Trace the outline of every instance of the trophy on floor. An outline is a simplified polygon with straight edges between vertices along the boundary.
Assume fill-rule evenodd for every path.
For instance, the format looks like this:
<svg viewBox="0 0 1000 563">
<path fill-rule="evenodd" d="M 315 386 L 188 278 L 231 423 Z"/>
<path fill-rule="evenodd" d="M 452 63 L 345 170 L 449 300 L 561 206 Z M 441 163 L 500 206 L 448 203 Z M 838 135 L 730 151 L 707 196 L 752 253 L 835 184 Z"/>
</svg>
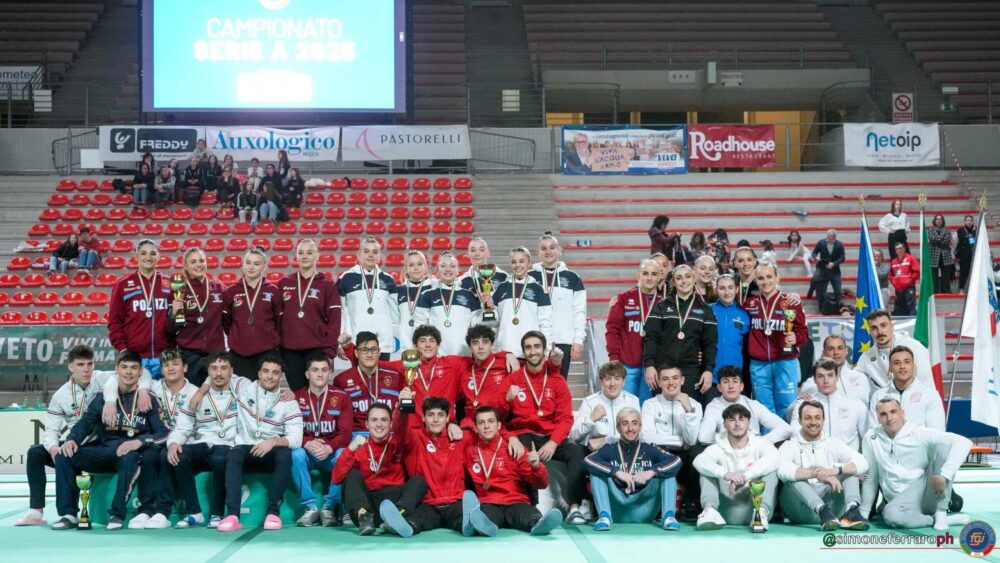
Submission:
<svg viewBox="0 0 1000 563">
<path fill-rule="evenodd" d="M 785 335 L 793 333 L 794 324 L 796 317 L 796 313 L 793 309 L 784 308 L 783 313 L 785 324 Z M 794 351 L 794 347 L 786 344 L 783 348 L 783 353 L 790 353 Z"/>
<path fill-rule="evenodd" d="M 493 289 L 492 280 L 496 273 L 497 269 L 496 265 L 491 263 L 487 263 L 481 265 L 478 269 L 478 273 L 480 280 L 480 300 L 484 302 L 484 296 L 488 296 L 492 295 Z M 484 306 L 483 309 L 482 320 L 486 322 L 492 322 L 497 320 L 496 310 L 492 307 L 488 308 Z"/>
<path fill-rule="evenodd" d="M 184 288 L 186 284 L 183 274 L 178 274 L 171 275 L 171 280 L 170 282 L 173 292 L 175 300 L 184 301 Z M 185 312 L 183 306 L 174 316 L 174 325 L 179 328 L 184 326 L 186 323 Z"/>
<path fill-rule="evenodd" d="M 408 349 L 402 352 L 402 362 L 404 369 L 404 377 L 407 388 L 411 388 L 414 380 L 418 377 L 421 358 L 421 353 L 415 349 Z M 400 411 L 411 414 L 416 412 L 415 404 L 412 398 L 408 399 L 401 399 L 399 403 Z"/>
<path fill-rule="evenodd" d="M 90 489 L 93 483 L 93 478 L 91 474 L 83 473 L 80 475 L 76 476 L 76 483 L 80 491 L 80 502 L 82 507 L 77 527 L 80 530 L 92 530 L 92 523 L 89 515 L 88 506 L 91 494 Z"/>
<path fill-rule="evenodd" d="M 749 482 L 749 488 L 752 499 L 753 513 L 751 527 L 753 533 L 763 533 L 767 531 L 762 522 L 760 511 L 762 501 L 762 497 L 767 483 L 761 480 L 753 480 Z"/>
</svg>

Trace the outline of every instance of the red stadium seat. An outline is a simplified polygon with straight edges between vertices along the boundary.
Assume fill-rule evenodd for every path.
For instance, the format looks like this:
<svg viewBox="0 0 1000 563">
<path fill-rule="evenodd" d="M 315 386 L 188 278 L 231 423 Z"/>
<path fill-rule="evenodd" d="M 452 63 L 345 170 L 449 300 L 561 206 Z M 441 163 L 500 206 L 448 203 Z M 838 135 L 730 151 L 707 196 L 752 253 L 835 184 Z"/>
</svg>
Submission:
<svg viewBox="0 0 1000 563">
<path fill-rule="evenodd" d="M 301 216 L 307 220 L 318 220 L 322 218 L 324 212 L 322 208 L 314 207 L 307 207 L 303 212 Z"/>
<path fill-rule="evenodd" d="M 249 246 L 254 247 L 260 246 L 266 250 L 270 249 L 271 246 L 270 239 L 261 237 L 259 238 L 255 238 L 250 241 Z"/>
<path fill-rule="evenodd" d="M 461 218 L 466 219 L 475 217 L 475 213 L 473 207 L 459 207 L 455 213 L 455 218 Z"/>
<path fill-rule="evenodd" d="M 33 273 L 31 274 L 27 274 L 23 277 L 20 286 L 26 288 L 34 288 L 43 287 L 45 279 L 43 275 L 39 274 Z M 49 259 L 45 258 L 46 265 Z"/>
<path fill-rule="evenodd" d="M 94 279 L 92 275 L 89 271 L 78 271 L 69 281 L 69 287 L 78 288 L 85 288 L 89 287 L 94 283 Z"/>
<path fill-rule="evenodd" d="M 119 194 L 114 197 L 112 203 L 117 206 L 127 206 L 132 204 L 132 196 L 128 194 Z"/>
<path fill-rule="evenodd" d="M 453 200 L 455 204 L 471 204 L 473 200 L 472 192 L 457 192 Z"/>
<path fill-rule="evenodd" d="M 86 306 L 103 306 L 108 304 L 109 300 L 108 294 L 103 291 L 96 290 L 87 294 L 85 301 Z"/>
<path fill-rule="evenodd" d="M 413 219 L 426 219 L 430 218 L 432 214 L 430 208 L 426 207 L 418 207 L 414 208 L 411 215 Z"/>
<path fill-rule="evenodd" d="M 228 240 L 226 250 L 232 252 L 245 252 L 248 248 L 248 244 L 246 239 L 238 238 L 233 238 Z"/>
<path fill-rule="evenodd" d="M 150 214 L 150 218 L 154 220 L 161 221 L 169 220 L 170 216 L 170 210 L 163 208 L 165 209 L 153 209 Z"/>
<path fill-rule="evenodd" d="M 68 311 L 57 311 L 52 314 L 50 321 L 51 323 L 57 325 L 68 325 L 73 324 L 74 318 L 73 313 Z"/>
<path fill-rule="evenodd" d="M 208 234 L 208 228 L 207 224 L 203 223 L 193 223 L 188 226 L 187 231 L 188 235 L 200 236 Z"/>
<path fill-rule="evenodd" d="M 431 183 L 429 179 L 421 177 L 414 180 L 412 184 L 413 189 L 418 190 L 427 190 L 431 188 Z"/>
<path fill-rule="evenodd" d="M 394 190 L 406 190 L 410 188 L 410 181 L 406 178 L 397 178 L 391 181 L 391 188 Z"/>
<path fill-rule="evenodd" d="M 426 234 L 430 232 L 430 228 L 427 222 L 421 221 L 415 221 L 410 226 L 410 232 L 414 234 Z"/>
<path fill-rule="evenodd" d="M 172 222 L 167 224 L 165 231 L 166 235 L 175 236 L 183 235 L 186 231 L 185 225 L 181 223 L 176 222 Z M 154 223 L 151 223 L 146 225 L 144 229 L 150 225 L 158 225 Z"/>
<path fill-rule="evenodd" d="M 170 257 L 161 255 L 158 259 L 157 264 L 157 269 L 166 269 L 170 267 L 172 262 Z"/>
<path fill-rule="evenodd" d="M 69 199 L 68 204 L 72 206 L 83 207 L 90 205 L 90 198 L 86 194 L 82 194 L 78 193 L 73 195 Z"/>
<path fill-rule="evenodd" d="M 73 307 L 82 305 L 84 301 L 84 294 L 78 291 L 71 291 L 63 294 L 59 300 L 60 305 L 68 307 Z"/>
<path fill-rule="evenodd" d="M 402 221 L 394 221 L 389 223 L 388 232 L 391 234 L 406 234 L 408 231 L 407 227 L 406 222 Z"/>
<path fill-rule="evenodd" d="M 44 311 L 33 311 L 28 313 L 24 320 L 24 324 L 29 325 L 41 325 L 48 324 L 49 322 L 48 314 Z"/>
<path fill-rule="evenodd" d="M 51 235 L 51 228 L 46 224 L 34 224 L 29 230 L 29 236 L 36 237 L 43 237 Z"/>
<path fill-rule="evenodd" d="M 384 219 L 388 218 L 389 212 L 385 207 L 375 207 L 370 210 L 368 215 L 370 219 Z"/>
<path fill-rule="evenodd" d="M 405 256 L 400 253 L 391 253 L 386 255 L 385 262 L 385 267 L 398 267 L 403 266 L 405 260 Z"/>
<path fill-rule="evenodd" d="M 220 265 L 220 261 L 218 256 L 212 255 L 206 256 L 206 264 L 207 268 L 212 269 L 210 270 L 218 269 Z"/>
<path fill-rule="evenodd" d="M 344 219 L 346 215 L 344 209 L 340 207 L 331 207 L 326 210 L 325 217 L 328 220 L 333 220 L 338 221 Z"/>
<path fill-rule="evenodd" d="M 128 212 L 128 216 L 129 220 L 136 221 L 144 221 L 148 219 L 150 215 L 148 210 L 144 208 L 133 208 Z"/>
<path fill-rule="evenodd" d="M 185 251 L 191 248 L 202 248 L 203 244 L 202 240 L 189 238 L 184 240 L 181 247 L 182 250 Z"/>
<path fill-rule="evenodd" d="M 268 283 L 276 284 L 280 282 L 280 281 L 284 276 L 284 274 L 280 272 L 269 272 L 264 276 Z"/>
<path fill-rule="evenodd" d="M 222 267 L 228 269 L 238 269 L 242 267 L 242 263 L 243 261 L 241 257 L 236 255 L 228 255 L 223 258 Z"/>
<path fill-rule="evenodd" d="M 231 228 L 228 223 L 216 222 L 218 223 L 213 223 L 210 232 L 213 235 L 220 235 L 224 236 L 230 234 Z M 248 231 L 249 233 L 249 225 L 245 223 L 242 224 L 247 225 Z"/>
<path fill-rule="evenodd" d="M 38 218 L 39 221 L 44 221 L 48 222 L 60 220 L 61 218 L 61 213 L 57 209 L 49 208 L 45 208 L 40 214 Z"/>
<path fill-rule="evenodd" d="M 25 307 L 33 305 L 34 301 L 34 296 L 29 292 L 15 292 L 10 299 L 10 306 L 15 307 Z"/>
<path fill-rule="evenodd" d="M 69 278 L 66 274 L 60 273 L 56 273 L 54 274 L 49 274 L 44 283 L 45 287 L 54 288 L 61 288 L 66 287 L 69 283 Z"/>
<path fill-rule="evenodd" d="M 126 261 L 124 257 L 118 256 L 112 256 L 107 258 L 103 262 L 103 267 L 106 269 L 121 269 L 125 267 Z"/>
<path fill-rule="evenodd" d="M 308 222 L 300 224 L 302 225 L 299 228 L 299 234 L 309 236 L 319 234 L 320 230 L 319 224 L 315 222 Z M 323 234 L 326 234 L 325 230 Z"/>
<path fill-rule="evenodd" d="M 82 311 L 77 316 L 77 322 L 81 324 L 101 324 L 102 320 L 100 314 L 95 311 Z"/>
<path fill-rule="evenodd" d="M 405 205 L 409 203 L 410 199 L 409 194 L 404 192 L 396 192 L 391 195 L 390 202 L 394 205 Z"/>
<path fill-rule="evenodd" d="M 444 190 L 451 189 L 452 185 L 450 178 L 444 177 L 437 177 L 433 182 L 433 189 L 438 190 Z"/>
<path fill-rule="evenodd" d="M 344 225 L 343 230 L 344 234 L 360 234 L 364 232 L 364 226 L 359 222 L 349 222 Z"/>
<path fill-rule="evenodd" d="M 79 184 L 78 189 L 81 191 L 94 191 L 97 189 L 98 185 L 97 181 L 93 179 L 83 179 Z"/>
<path fill-rule="evenodd" d="M 356 251 L 360 249 L 361 242 L 359 238 L 354 237 L 350 237 L 343 240 L 341 247 L 342 250 L 347 251 Z"/>
<path fill-rule="evenodd" d="M 186 207 L 175 207 L 172 211 L 172 217 L 175 221 L 190 220 L 193 214 L 190 208 Z"/>
<path fill-rule="evenodd" d="M 467 177 L 460 177 L 455 180 L 454 185 L 455 189 L 466 190 L 471 189 L 472 185 L 472 180 Z"/>
<path fill-rule="evenodd" d="M 19 325 L 23 323 L 23 317 L 20 312 L 12 311 L 8 311 L 0 314 L 0 325 Z"/>
<path fill-rule="evenodd" d="M 20 282 L 20 277 L 16 274 L 0 274 L 0 288 L 15 288 L 19 286 Z"/>
<path fill-rule="evenodd" d="M 115 284 L 117 280 L 117 275 L 110 273 L 102 273 L 98 275 L 94 285 L 98 287 L 111 287 Z"/>
<path fill-rule="evenodd" d="M 450 204 L 452 201 L 452 197 L 450 193 L 446 192 L 439 192 L 434 194 L 432 201 L 436 204 Z"/>
<path fill-rule="evenodd" d="M 51 233 L 55 236 L 66 237 L 76 232 L 73 226 L 66 224 L 57 224 L 53 226 Z"/>
<path fill-rule="evenodd" d="M 106 216 L 107 220 L 114 221 L 124 221 L 128 215 L 124 209 L 111 209 L 107 211 Z"/>
<path fill-rule="evenodd" d="M 215 218 L 215 213 L 211 208 L 201 207 L 196 209 L 194 213 L 194 219 L 201 221 L 206 221 L 211 220 Z"/>
<path fill-rule="evenodd" d="M 69 179 L 62 179 L 57 185 L 56 189 L 59 191 L 72 191 L 77 189 L 77 184 L 75 180 Z"/>
<path fill-rule="evenodd" d="M 47 203 L 48 207 L 61 207 L 67 205 L 69 200 L 67 196 L 62 194 L 53 194 L 49 199 Z"/>
<path fill-rule="evenodd" d="M 104 210 L 100 209 L 92 208 L 86 211 L 85 216 L 86 220 L 95 222 L 99 222 L 104 220 L 106 215 Z"/>
<path fill-rule="evenodd" d="M 115 189 L 113 184 L 113 180 L 111 178 L 107 178 L 102 181 L 98 187 L 98 190 L 103 191 L 112 191 Z"/>
<path fill-rule="evenodd" d="M 273 223 L 267 222 L 261 222 L 256 225 L 253 229 L 254 234 L 261 235 L 269 235 L 274 234 L 275 227 Z"/>
<path fill-rule="evenodd" d="M 461 221 L 455 224 L 455 233 L 461 233 L 465 234 L 470 233 L 474 233 L 474 227 L 472 221 Z"/>
<path fill-rule="evenodd" d="M 172 238 L 162 239 L 159 245 L 159 250 L 162 252 L 176 252 L 180 247 L 180 246 L 177 240 Z M 122 240 L 118 240 L 115 244 L 124 243 L 128 243 L 129 241 Z M 127 250 L 122 250 L 122 252 L 127 252 Z"/>
<path fill-rule="evenodd" d="M 350 268 L 357 265 L 358 261 L 357 256 L 353 254 L 345 254 L 340 256 L 339 263 L 340 268 Z"/>
<path fill-rule="evenodd" d="M 339 249 L 339 241 L 335 238 L 327 237 L 319 239 L 318 246 L 320 251 L 335 251 Z"/>
<path fill-rule="evenodd" d="M 62 244 L 63 240 L 59 239 L 51 239 L 46 241 L 43 247 L 44 248 L 44 252 L 49 253 L 53 252 Z"/>
<path fill-rule="evenodd" d="M 203 205 L 213 205 L 217 203 L 217 197 L 215 193 L 209 192 L 204 192 L 200 198 L 199 203 Z"/>
<path fill-rule="evenodd" d="M 368 190 L 368 179 L 359 177 L 351 179 L 350 184 L 350 189 L 355 190 Z"/>
<path fill-rule="evenodd" d="M 379 177 L 381 178 L 375 178 L 371 183 L 371 189 L 376 190 L 383 190 L 388 189 L 389 185 L 388 180 L 385 178 Z"/>
<path fill-rule="evenodd" d="M 346 204 L 347 200 L 346 196 L 342 193 L 332 193 L 327 196 L 326 202 L 330 205 L 341 205 Z"/>
<path fill-rule="evenodd" d="M 434 209 L 433 216 L 438 219 L 450 219 L 452 216 L 452 211 L 450 207 L 441 206 Z"/>
<path fill-rule="evenodd" d="M 141 232 L 141 228 L 138 224 L 134 223 L 127 223 L 121 226 L 119 231 L 122 236 L 136 236 Z"/>
<path fill-rule="evenodd" d="M 408 208 L 404 207 L 393 207 L 390 213 L 390 217 L 393 219 L 408 219 L 410 215 Z"/>
<path fill-rule="evenodd" d="M 467 254 L 460 254 L 457 258 L 459 265 L 464 268 L 471 266 L 471 260 Z M 456 248 L 459 248 L 457 244 L 456 243 Z"/>
<path fill-rule="evenodd" d="M 411 199 L 411 203 L 421 205 L 430 203 L 432 199 L 430 194 L 427 192 L 417 192 L 419 193 L 414 193 Z"/>
<path fill-rule="evenodd" d="M 423 237 L 415 237 L 410 240 L 409 247 L 412 250 L 419 250 L 424 251 L 429 250 L 429 243 L 427 239 Z"/>
<path fill-rule="evenodd" d="M 204 246 L 204 250 L 208 252 L 219 252 L 225 249 L 225 242 L 220 238 L 211 238 L 206 240 Z"/>
<path fill-rule="evenodd" d="M 334 255 L 330 254 L 321 254 L 317 262 L 317 266 L 323 268 L 330 268 L 336 266 L 336 259 Z"/>
<path fill-rule="evenodd" d="M 108 237 L 112 237 L 117 236 L 119 230 L 117 225 L 110 223 L 102 223 L 98 226 L 97 233 L 98 235 Z"/>
<path fill-rule="evenodd" d="M 62 216 L 63 220 L 68 221 L 79 221 L 83 219 L 83 214 L 82 210 L 78 209 L 68 209 L 63 212 Z"/>
<path fill-rule="evenodd" d="M 48 270 L 50 265 L 50 257 L 46 256 L 35 258 L 30 267 L 31 270 Z"/>
<path fill-rule="evenodd" d="M 220 208 L 215 215 L 215 218 L 221 220 L 231 220 L 235 218 L 235 211 L 231 208 Z"/>
<path fill-rule="evenodd" d="M 373 205 L 385 205 L 389 203 L 389 199 L 388 194 L 384 193 L 374 193 L 369 199 L 369 203 Z"/>
<path fill-rule="evenodd" d="M 59 296 L 56 292 L 46 291 L 47 292 L 42 292 L 36 295 L 35 300 L 35 305 L 38 306 L 48 307 L 55 306 L 59 301 Z"/>
<path fill-rule="evenodd" d="M 372 221 L 367 224 L 365 228 L 365 232 L 370 235 L 374 235 L 383 234 L 386 232 L 386 227 L 384 222 L 378 221 Z"/>
<path fill-rule="evenodd" d="M 345 178 L 336 178 L 331 180 L 329 184 L 331 190 L 346 190 L 349 186 L 349 181 Z"/>
<path fill-rule="evenodd" d="M 404 238 L 400 237 L 392 237 L 388 239 L 386 246 L 386 250 L 406 250 L 406 242 Z"/>
<path fill-rule="evenodd" d="M 444 251 L 451 250 L 451 240 L 446 237 L 435 237 L 432 242 L 432 248 L 435 250 Z"/>
<path fill-rule="evenodd" d="M 95 206 L 108 206 L 113 204 L 113 198 L 108 194 L 98 193 L 91 197 L 92 201 Z"/>
<path fill-rule="evenodd" d="M 295 223 L 289 222 L 284 222 L 279 224 L 276 233 L 283 235 L 295 235 L 297 231 L 297 227 Z"/>
<path fill-rule="evenodd" d="M 302 212 L 300 208 L 296 207 L 286 207 L 286 211 L 288 215 L 290 221 L 294 221 L 298 220 L 302 218 Z"/>
<path fill-rule="evenodd" d="M 289 238 L 286 237 L 282 238 L 276 238 L 272 246 L 274 251 L 279 252 L 288 252 L 294 250 L 294 241 Z"/>
<path fill-rule="evenodd" d="M 321 205 L 325 203 L 325 199 L 323 194 L 317 193 L 309 193 L 304 197 L 306 205 Z"/>
<path fill-rule="evenodd" d="M 238 277 L 235 273 L 229 272 L 223 272 L 218 275 L 217 280 L 224 285 L 229 286 L 234 285 L 238 281 Z"/>
<path fill-rule="evenodd" d="M 347 203 L 353 205 L 363 205 L 367 203 L 367 195 L 364 193 L 352 193 L 348 195 Z"/>
<path fill-rule="evenodd" d="M 268 264 L 269 268 L 289 268 L 289 258 L 285 255 L 275 254 L 270 257 Z"/>
</svg>

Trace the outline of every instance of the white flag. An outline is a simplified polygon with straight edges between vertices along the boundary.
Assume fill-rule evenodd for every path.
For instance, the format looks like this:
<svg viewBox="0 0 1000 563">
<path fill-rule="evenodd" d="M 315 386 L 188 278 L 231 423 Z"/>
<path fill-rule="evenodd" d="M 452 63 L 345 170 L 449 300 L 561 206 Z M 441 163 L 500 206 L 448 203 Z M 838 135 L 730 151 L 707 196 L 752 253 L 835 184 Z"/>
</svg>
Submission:
<svg viewBox="0 0 1000 563">
<path fill-rule="evenodd" d="M 971 399 L 971 416 L 972 420 L 1000 429 L 1000 349 L 1000 335 L 996 329 L 1000 319 L 1000 307 L 997 300 L 985 217 L 981 216 L 971 273 L 965 310 L 963 317 L 962 336 L 974 338 L 974 354 Z"/>
</svg>

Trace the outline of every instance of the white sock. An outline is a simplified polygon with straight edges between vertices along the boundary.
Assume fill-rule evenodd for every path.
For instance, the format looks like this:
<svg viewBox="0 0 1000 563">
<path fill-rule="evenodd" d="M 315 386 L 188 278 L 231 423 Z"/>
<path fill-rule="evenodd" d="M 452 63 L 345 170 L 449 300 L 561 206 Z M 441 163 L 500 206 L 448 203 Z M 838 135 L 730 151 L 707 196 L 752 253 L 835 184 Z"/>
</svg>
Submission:
<svg viewBox="0 0 1000 563">
<path fill-rule="evenodd" d="M 30 509 L 28 514 L 33 518 L 40 519 L 44 518 L 43 517 L 43 508 L 42 510 L 36 509 Z"/>
<path fill-rule="evenodd" d="M 188 514 L 189 517 L 194 519 L 198 524 L 204 524 L 205 519 L 203 513 L 198 512 L 200 513 L 192 514 Z"/>
</svg>

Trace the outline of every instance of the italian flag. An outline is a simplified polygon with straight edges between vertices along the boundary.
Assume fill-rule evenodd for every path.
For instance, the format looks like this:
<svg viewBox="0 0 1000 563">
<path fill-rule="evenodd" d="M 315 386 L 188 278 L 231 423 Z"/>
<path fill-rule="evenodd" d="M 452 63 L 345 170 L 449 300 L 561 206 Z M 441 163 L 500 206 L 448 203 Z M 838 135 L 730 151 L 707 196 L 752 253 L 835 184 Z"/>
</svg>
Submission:
<svg viewBox="0 0 1000 563">
<path fill-rule="evenodd" d="M 931 369 L 935 385 L 940 397 L 944 398 L 943 381 L 943 357 L 945 348 L 943 331 L 936 314 L 936 303 L 933 284 L 933 273 L 931 265 L 931 251 L 928 241 L 927 229 L 925 225 L 924 211 L 922 206 L 920 216 L 920 263 L 921 267 L 918 304 L 914 337 L 928 349 L 931 363 Z"/>
</svg>

